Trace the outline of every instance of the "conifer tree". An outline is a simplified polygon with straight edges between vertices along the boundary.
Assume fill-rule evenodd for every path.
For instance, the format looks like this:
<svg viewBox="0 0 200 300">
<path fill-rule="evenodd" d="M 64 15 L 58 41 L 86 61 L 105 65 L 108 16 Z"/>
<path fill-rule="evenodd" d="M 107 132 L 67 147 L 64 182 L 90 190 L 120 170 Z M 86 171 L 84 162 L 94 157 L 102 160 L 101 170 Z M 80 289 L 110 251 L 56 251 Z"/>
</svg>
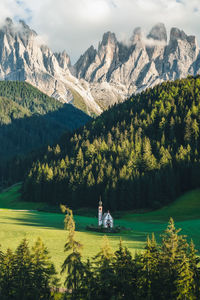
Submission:
<svg viewBox="0 0 200 300">
<path fill-rule="evenodd" d="M 117 299 L 133 299 L 134 296 L 133 296 L 136 292 L 136 282 L 137 274 L 135 264 L 131 254 L 129 250 L 125 247 L 123 247 L 122 241 L 120 238 L 119 248 L 114 254 L 113 261 L 114 277 L 113 294 L 116 298 Z"/>
<path fill-rule="evenodd" d="M 154 234 L 152 234 L 152 239 L 150 239 L 148 235 L 145 248 L 145 251 L 142 257 L 142 266 L 143 264 L 142 271 L 142 283 L 143 289 L 142 287 L 143 296 L 147 299 L 151 299 L 152 297 L 156 299 L 159 295 L 159 282 L 158 284 L 159 278 L 159 272 L 158 268 L 159 256 L 159 252 L 157 244 L 155 238 Z"/>
<path fill-rule="evenodd" d="M 35 244 L 32 248 L 32 252 L 33 274 L 33 284 L 35 299 L 48 299 L 50 298 L 51 290 L 52 287 L 56 287 L 58 284 L 58 280 L 55 275 L 56 275 L 55 266 L 51 263 L 48 251 L 47 249 L 40 238 L 38 238 Z"/>
<path fill-rule="evenodd" d="M 46 248 L 40 239 L 36 242 L 31 252 L 29 248 L 27 240 L 24 238 L 14 253 L 9 249 L 4 253 L 2 255 L 0 259 L 0 300 L 34 300 L 38 299 L 49 300 L 51 299 L 51 289 L 56 286 L 55 277 L 55 270 L 53 264 L 49 260 L 48 253 Z"/>
<path fill-rule="evenodd" d="M 15 283 L 15 279 L 13 275 L 14 257 L 14 253 L 9 249 L 7 249 L 7 251 L 1 255 L 1 268 L 0 287 L 0 299 L 4 300 L 8 300 L 14 298 L 15 294 L 15 289 L 14 291 Z"/>
<path fill-rule="evenodd" d="M 46 201 L 53 203 L 68 203 L 72 208 L 85 207 L 96 207 L 95 199 L 97 194 L 106 194 L 108 206 L 113 210 L 117 209 L 124 210 L 129 209 L 161 207 L 172 201 L 186 191 L 200 186 L 199 165 L 200 158 L 198 149 L 200 145 L 199 133 L 200 125 L 200 107 L 199 102 L 200 82 L 199 77 L 183 79 L 177 82 L 168 82 L 130 98 L 129 100 L 112 108 L 78 131 L 64 137 L 59 147 L 54 146 L 53 151 L 47 151 L 46 155 L 33 165 L 23 187 L 25 200 Z M 6 172 L 12 175 L 13 169 L 12 163 Z"/>
<path fill-rule="evenodd" d="M 96 255 L 94 259 L 95 267 L 94 272 L 95 280 L 95 284 L 92 288 L 92 294 L 96 297 L 94 298 L 98 300 L 103 299 L 107 300 L 111 299 L 113 291 L 112 290 L 114 279 L 114 272 L 112 263 L 113 261 L 113 254 L 107 236 L 104 236 L 103 239 L 102 246 L 100 252 Z"/>
<path fill-rule="evenodd" d="M 27 240 L 23 239 L 19 246 L 17 248 L 14 255 L 13 268 L 13 272 L 14 284 L 13 288 L 15 300 L 19 300 L 34 299 L 33 290 L 33 266 L 31 254 L 29 249 Z"/>
<path fill-rule="evenodd" d="M 176 229 L 172 218 L 170 218 L 169 223 L 167 228 L 162 236 L 161 255 L 159 256 L 160 260 L 159 262 L 160 266 L 161 281 L 165 287 L 162 292 L 164 297 L 173 297 L 178 296 L 178 283 L 179 273 L 181 268 L 185 269 L 185 264 L 183 268 L 183 262 L 186 254 L 188 249 L 188 245 L 184 235 L 179 235 L 180 229 Z M 190 286 L 190 283 L 187 284 Z"/>
<path fill-rule="evenodd" d="M 174 293 L 175 296 L 176 294 L 176 299 L 179 300 L 192 299 L 196 299 L 196 298 L 193 292 L 194 292 L 193 286 L 194 288 L 194 282 L 193 273 L 191 269 L 190 268 L 189 260 L 185 253 L 183 255 L 181 258 L 181 260 L 177 274 L 177 278 L 174 282 L 176 289 L 176 290 Z"/>
<path fill-rule="evenodd" d="M 196 255 L 197 251 L 195 248 L 193 241 L 191 240 L 189 247 L 189 255 L 188 253 L 190 268 L 193 273 L 193 277 L 194 283 L 192 289 L 193 287 L 193 291 L 192 291 L 196 298 L 199 299 L 200 297 L 200 270 L 199 266 L 200 260 L 199 256 Z"/>
<path fill-rule="evenodd" d="M 73 213 L 71 209 L 64 207 L 66 206 L 61 206 L 62 211 L 66 213 L 64 222 L 65 224 L 65 228 L 68 232 L 68 235 L 67 240 L 64 246 L 64 251 L 68 253 L 67 257 L 66 258 L 63 263 L 61 273 L 62 274 L 66 271 L 67 271 L 67 275 L 65 280 L 65 284 L 68 290 L 68 292 L 71 292 L 71 299 L 77 299 L 77 295 L 79 294 L 82 287 L 82 280 L 84 276 L 84 265 L 82 262 L 81 258 L 81 254 L 82 244 L 79 242 L 75 240 L 75 223 L 73 217 Z"/>
</svg>

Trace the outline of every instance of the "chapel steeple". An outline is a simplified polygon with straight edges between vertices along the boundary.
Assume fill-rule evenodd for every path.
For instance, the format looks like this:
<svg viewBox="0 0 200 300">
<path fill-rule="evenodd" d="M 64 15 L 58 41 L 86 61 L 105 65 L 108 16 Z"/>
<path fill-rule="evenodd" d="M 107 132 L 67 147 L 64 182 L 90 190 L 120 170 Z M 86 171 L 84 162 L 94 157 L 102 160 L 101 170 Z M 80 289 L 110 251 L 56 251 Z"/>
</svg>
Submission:
<svg viewBox="0 0 200 300">
<path fill-rule="evenodd" d="M 101 197 L 100 198 L 98 210 L 98 225 L 101 226 L 102 224 L 102 220 L 103 208 L 102 204 Z"/>
</svg>

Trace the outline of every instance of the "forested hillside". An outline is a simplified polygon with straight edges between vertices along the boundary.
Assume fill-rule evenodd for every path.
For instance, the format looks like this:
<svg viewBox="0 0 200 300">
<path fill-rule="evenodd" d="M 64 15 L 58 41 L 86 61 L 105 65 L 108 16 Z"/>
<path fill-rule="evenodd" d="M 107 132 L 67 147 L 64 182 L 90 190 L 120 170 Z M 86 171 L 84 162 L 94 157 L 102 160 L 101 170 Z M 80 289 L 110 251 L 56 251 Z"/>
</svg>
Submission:
<svg viewBox="0 0 200 300">
<path fill-rule="evenodd" d="M 22 82 L 0 81 L 0 164 L 0 177 L 8 180 L 9 175 L 7 174 L 8 170 L 6 162 L 15 156 L 20 156 L 36 150 L 42 147 L 56 142 L 64 132 L 72 130 L 86 123 L 89 119 L 89 117 L 71 105 L 64 104 L 44 94 L 29 84 Z M 11 169 L 15 169 L 14 165 L 10 165 Z"/>
<path fill-rule="evenodd" d="M 200 113 L 200 76 L 198 76 L 172 82 L 167 82 L 132 97 L 127 101 L 114 107 L 107 111 L 70 137 L 63 138 L 59 145 L 52 149 L 50 148 L 42 160 L 34 162 L 24 184 L 24 199 L 32 201 L 47 201 L 53 203 L 65 203 L 73 208 L 82 207 L 96 207 L 101 194 L 105 207 L 113 210 L 118 209 L 155 208 L 165 205 L 187 190 L 200 186 L 200 153 L 199 148 L 200 144 L 199 135 Z"/>
</svg>

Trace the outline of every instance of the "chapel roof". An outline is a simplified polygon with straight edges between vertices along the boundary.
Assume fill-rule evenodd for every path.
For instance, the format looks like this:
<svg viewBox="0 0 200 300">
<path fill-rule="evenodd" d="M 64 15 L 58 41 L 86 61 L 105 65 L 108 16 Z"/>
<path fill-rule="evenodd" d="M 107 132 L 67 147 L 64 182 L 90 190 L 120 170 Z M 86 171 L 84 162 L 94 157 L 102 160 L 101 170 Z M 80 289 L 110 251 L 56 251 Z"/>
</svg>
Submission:
<svg viewBox="0 0 200 300">
<path fill-rule="evenodd" d="M 105 212 L 107 213 L 104 213 L 102 219 L 106 218 L 108 216 L 112 219 L 113 219 L 110 213 L 109 212 Z"/>
</svg>

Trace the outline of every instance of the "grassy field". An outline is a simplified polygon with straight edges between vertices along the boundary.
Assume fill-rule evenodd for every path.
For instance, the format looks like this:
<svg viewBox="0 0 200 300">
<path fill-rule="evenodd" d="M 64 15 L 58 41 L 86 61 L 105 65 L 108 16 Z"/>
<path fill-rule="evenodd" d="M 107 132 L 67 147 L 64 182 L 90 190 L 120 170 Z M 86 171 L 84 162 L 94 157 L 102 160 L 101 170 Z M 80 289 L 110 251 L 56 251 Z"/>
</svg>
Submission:
<svg viewBox="0 0 200 300">
<path fill-rule="evenodd" d="M 144 214 L 128 214 L 124 217 L 128 220 L 137 221 L 135 220 L 146 221 L 151 221 L 149 220 L 158 221 L 162 221 L 160 222 L 167 221 L 172 216 L 175 220 L 176 221 L 184 221 L 191 220 L 200 219 L 200 189 L 196 190 L 194 190 L 186 193 L 180 197 L 174 202 L 168 206 L 158 210 Z"/>
<path fill-rule="evenodd" d="M 63 228 L 64 215 L 60 213 L 49 213 L 36 210 L 46 209 L 49 207 L 42 203 L 25 203 L 20 200 L 20 185 L 15 185 L 0 194 L 0 241 L 2 249 L 10 248 L 15 249 L 21 240 L 26 237 L 28 239 L 30 246 L 36 241 L 37 237 L 41 237 L 45 244 L 48 248 L 53 261 L 58 271 L 65 257 L 63 250 L 64 244 L 66 239 L 67 233 Z M 200 190 L 194 190 L 182 196 L 169 206 L 156 211 L 150 212 L 143 214 L 123 214 L 123 218 L 115 220 L 115 225 L 120 225 L 130 229 L 122 231 L 120 234 L 109 234 L 109 240 L 114 251 L 117 248 L 120 237 L 132 252 L 138 251 L 142 251 L 144 246 L 147 234 L 154 232 L 159 242 L 161 232 L 166 228 L 169 217 L 173 217 L 176 223 L 176 227 L 183 229 L 182 233 L 188 235 L 190 239 L 192 238 L 198 250 L 200 250 L 200 241 L 199 237 L 200 229 Z M 96 216 L 92 217 L 79 216 L 75 216 L 77 234 L 76 235 L 77 239 L 82 242 L 84 246 L 83 255 L 85 259 L 93 256 L 99 251 L 101 244 L 103 234 L 99 233 L 87 232 L 84 227 L 89 224 L 96 224 L 97 220 Z"/>
</svg>

